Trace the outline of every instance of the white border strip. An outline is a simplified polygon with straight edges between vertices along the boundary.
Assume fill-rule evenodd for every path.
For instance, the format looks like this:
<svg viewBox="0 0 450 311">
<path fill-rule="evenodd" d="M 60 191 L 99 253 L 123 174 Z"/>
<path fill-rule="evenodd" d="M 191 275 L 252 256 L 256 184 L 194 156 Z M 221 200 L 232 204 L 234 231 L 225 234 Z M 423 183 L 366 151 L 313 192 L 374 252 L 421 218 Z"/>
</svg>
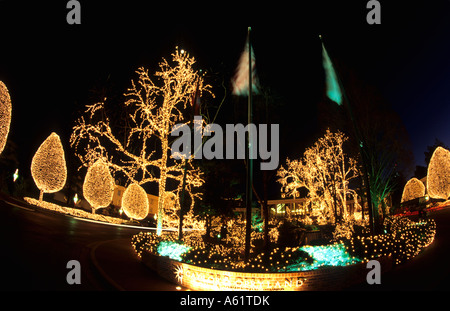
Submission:
<svg viewBox="0 0 450 311">
<path fill-rule="evenodd" d="M 12 203 L 5 200 L 1 200 L 4 202 L 9 205 L 20 208 L 26 210 L 34 212 L 36 210 L 28 208 Z"/>
</svg>

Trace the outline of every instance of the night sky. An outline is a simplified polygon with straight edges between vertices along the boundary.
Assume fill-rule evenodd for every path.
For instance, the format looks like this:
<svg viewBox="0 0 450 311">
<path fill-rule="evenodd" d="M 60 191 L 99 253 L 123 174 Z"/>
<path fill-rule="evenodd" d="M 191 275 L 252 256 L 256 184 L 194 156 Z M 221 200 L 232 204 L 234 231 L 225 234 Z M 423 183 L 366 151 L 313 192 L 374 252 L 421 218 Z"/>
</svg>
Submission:
<svg viewBox="0 0 450 311">
<path fill-rule="evenodd" d="M 254 6 L 244 5 L 240 2 L 209 2 L 203 5 L 189 6 L 189 0 L 181 6 L 174 2 L 138 1 L 81 1 L 81 25 L 67 25 L 66 20 L 66 1 L 28 1 L 0 0 L 0 27 L 2 34 L 0 46 L 0 78 L 7 86 L 12 97 L 13 113 L 10 137 L 18 145 L 22 170 L 29 170 L 32 156 L 44 139 L 53 131 L 60 135 L 65 148 L 69 150 L 69 137 L 78 113 L 88 101 L 89 89 L 111 78 L 121 94 L 128 87 L 136 69 L 143 65 L 153 73 L 162 57 L 169 58 L 176 45 L 184 49 L 197 59 L 199 68 L 234 71 L 245 42 L 248 25 L 252 27 L 257 70 L 265 84 L 276 90 L 289 107 L 279 112 L 300 136 L 307 135 L 315 120 L 311 114 L 323 94 L 324 84 L 319 34 L 323 35 L 332 57 L 354 72 L 363 81 L 376 87 L 401 117 L 410 135 L 416 164 L 424 165 L 424 150 L 438 138 L 450 146 L 450 24 L 450 1 L 421 1 L 394 4 L 390 1 L 381 1 L 381 25 L 367 25 L 366 20 L 366 1 L 314 1 L 312 5 L 301 2 L 256 2 Z"/>
</svg>

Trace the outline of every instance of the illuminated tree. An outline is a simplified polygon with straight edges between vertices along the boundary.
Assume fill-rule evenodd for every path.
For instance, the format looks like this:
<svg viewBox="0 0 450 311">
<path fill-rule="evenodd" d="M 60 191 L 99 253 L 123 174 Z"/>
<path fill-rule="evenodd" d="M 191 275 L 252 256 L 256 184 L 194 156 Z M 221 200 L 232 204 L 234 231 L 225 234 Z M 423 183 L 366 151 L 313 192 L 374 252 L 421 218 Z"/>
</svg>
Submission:
<svg viewBox="0 0 450 311">
<path fill-rule="evenodd" d="M 149 210 L 149 206 L 147 194 L 143 188 L 137 184 L 133 183 L 128 186 L 123 195 L 122 200 L 122 208 L 126 215 L 130 218 L 140 220 L 145 218 L 148 214 Z"/>
<path fill-rule="evenodd" d="M 61 190 L 64 186 L 66 181 L 67 175 L 66 163 L 62 144 L 58 135 L 53 132 L 40 146 L 32 159 L 31 168 L 32 176 L 40 192 L 39 202 L 42 202 L 43 197 L 43 193 L 53 193 Z"/>
<path fill-rule="evenodd" d="M 192 95 L 197 92 L 209 91 L 210 86 L 204 84 L 203 78 L 193 67 L 195 60 L 182 50 L 176 50 L 172 57 L 174 65 L 170 65 L 165 59 L 159 64 L 160 70 L 155 73 L 156 79 L 152 80 L 147 70 L 141 67 L 136 71 L 138 78 L 125 93 L 126 100 L 124 104 L 129 114 L 126 119 L 129 129 L 124 142 L 117 138 L 112 129 L 109 119 L 102 113 L 104 109 L 104 102 L 88 105 L 86 112 L 88 118 L 82 117 L 78 120 L 71 137 L 71 143 L 84 166 L 88 166 L 98 158 L 104 158 L 112 172 L 122 174 L 133 184 L 157 183 L 159 192 L 158 215 L 158 228 L 157 233 L 161 234 L 164 215 L 163 211 L 167 192 L 175 193 L 178 202 L 183 176 L 184 161 L 188 161 L 186 180 L 186 190 L 191 198 L 191 208 L 194 203 L 194 199 L 199 197 L 199 193 L 194 193 L 194 189 L 200 186 L 203 182 L 199 169 L 194 169 L 191 163 L 191 158 L 175 161 L 170 156 L 170 134 L 175 124 L 187 123 L 185 112 L 189 105 Z M 80 141 L 88 142 L 84 150 L 78 150 Z M 119 154 L 120 158 L 114 157 L 111 153 Z M 179 207 L 179 203 L 174 206 Z"/>
<path fill-rule="evenodd" d="M 5 84 L 0 80 L 0 153 L 2 152 L 6 144 L 7 139 L 10 127 L 11 119 L 11 112 L 12 108 L 10 96 L 7 88 Z"/>
<path fill-rule="evenodd" d="M 423 197 L 425 194 L 425 187 L 424 185 L 419 179 L 415 178 L 411 178 L 405 185 L 401 200 L 402 203 L 405 202 L 418 198 Z"/>
<path fill-rule="evenodd" d="M 88 168 L 83 185 L 83 195 L 85 199 L 89 202 L 93 209 L 93 213 L 97 209 L 109 206 L 112 200 L 114 192 L 114 188 L 115 184 L 114 180 L 110 173 L 108 166 L 102 161 L 104 160 L 98 159 L 93 165 Z"/>
<path fill-rule="evenodd" d="M 450 151 L 447 150 L 438 146 L 431 157 L 427 173 L 427 189 L 428 193 L 431 198 L 442 199 L 447 200 L 450 196 Z"/>
<path fill-rule="evenodd" d="M 324 136 L 317 141 L 313 146 L 307 149 L 301 159 L 292 161 L 288 159 L 286 163 L 287 168 L 281 166 L 277 173 L 284 192 L 289 196 L 297 196 L 300 188 L 306 188 L 308 192 L 306 205 L 312 203 L 321 208 L 323 216 L 330 222 L 338 222 L 349 219 L 352 216 L 347 207 L 347 198 L 350 197 L 357 203 L 357 196 L 355 191 L 349 187 L 349 182 L 360 175 L 355 159 L 347 157 L 343 149 L 343 144 L 348 139 L 342 132 L 331 133 L 328 129 Z"/>
</svg>

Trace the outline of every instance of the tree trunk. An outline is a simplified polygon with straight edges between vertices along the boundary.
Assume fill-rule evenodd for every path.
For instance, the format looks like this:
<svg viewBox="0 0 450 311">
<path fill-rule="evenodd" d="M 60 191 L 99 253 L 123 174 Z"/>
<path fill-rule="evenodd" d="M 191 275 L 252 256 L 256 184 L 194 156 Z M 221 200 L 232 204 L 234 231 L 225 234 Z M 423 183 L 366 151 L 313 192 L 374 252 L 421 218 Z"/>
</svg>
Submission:
<svg viewBox="0 0 450 311">
<path fill-rule="evenodd" d="M 42 203 L 43 199 L 43 192 L 44 194 L 43 190 L 40 190 L 39 202 Z"/>
<path fill-rule="evenodd" d="M 157 236 L 161 236 L 162 232 L 163 212 L 165 201 L 165 193 L 167 174 L 167 161 L 168 143 L 167 138 L 162 140 L 162 155 L 160 171 L 159 190 L 158 210 L 157 227 Z"/>
</svg>

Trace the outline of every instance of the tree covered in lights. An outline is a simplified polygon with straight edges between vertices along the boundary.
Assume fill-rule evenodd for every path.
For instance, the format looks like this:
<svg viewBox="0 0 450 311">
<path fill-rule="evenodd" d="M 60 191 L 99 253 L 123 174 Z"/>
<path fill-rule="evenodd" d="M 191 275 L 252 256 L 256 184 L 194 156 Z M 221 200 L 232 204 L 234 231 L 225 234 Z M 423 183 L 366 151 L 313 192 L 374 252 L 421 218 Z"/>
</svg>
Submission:
<svg viewBox="0 0 450 311">
<path fill-rule="evenodd" d="M 10 127 L 11 119 L 12 107 L 10 95 L 6 86 L 1 80 L 0 83 L 0 154 L 5 147 Z"/>
<path fill-rule="evenodd" d="M 149 204 L 147 194 L 143 188 L 137 184 L 132 183 L 128 186 L 125 191 L 122 198 L 122 208 L 126 215 L 131 218 L 139 220 L 143 219 L 148 215 L 149 209 Z"/>
<path fill-rule="evenodd" d="M 128 125 L 124 140 L 113 132 L 113 126 L 108 118 L 104 113 L 105 101 L 98 102 L 88 106 L 84 116 L 78 119 L 73 131 L 70 142 L 83 165 L 88 167 L 99 158 L 105 159 L 106 163 L 113 173 L 125 176 L 129 183 L 138 185 L 151 184 L 157 184 L 159 198 L 157 219 L 158 223 L 158 234 L 161 234 L 162 226 L 165 219 L 164 210 L 167 192 L 173 193 L 177 199 L 174 208 L 180 208 L 179 199 L 182 189 L 183 171 L 187 160 L 186 181 L 185 188 L 191 199 L 191 209 L 195 201 L 200 195 L 195 189 L 201 186 L 203 182 L 201 171 L 193 167 L 190 158 L 176 161 L 170 157 L 171 132 L 175 124 L 188 123 L 186 113 L 194 93 L 209 92 L 210 86 L 204 83 L 203 75 L 194 69 L 195 59 L 182 50 L 177 49 L 172 55 L 172 64 L 165 59 L 159 64 L 159 69 L 152 77 L 146 68 L 140 67 L 136 72 L 139 78 L 131 81 L 131 87 L 124 93 L 125 99 L 124 106 L 128 113 L 126 117 Z M 81 142 L 85 144 L 83 149 Z"/>
<path fill-rule="evenodd" d="M 411 178 L 406 184 L 404 188 L 401 200 L 402 203 L 405 202 L 418 198 L 423 197 L 425 194 L 425 187 L 423 183 L 419 179 L 415 178 Z"/>
<path fill-rule="evenodd" d="M 98 159 L 93 165 L 88 168 L 83 185 L 83 196 L 90 204 L 92 206 L 93 212 L 97 209 L 109 206 L 113 198 L 115 182 L 109 171 L 109 169 L 102 159 Z"/>
<path fill-rule="evenodd" d="M 428 168 L 427 175 L 427 187 L 428 193 L 431 198 L 447 200 L 450 196 L 450 151 L 442 147 L 437 147 L 431 157 Z"/>
<path fill-rule="evenodd" d="M 345 64 L 340 63 L 339 77 L 342 86 L 345 86 L 345 101 L 343 108 L 328 100 L 320 102 L 318 108 L 319 124 L 321 128 L 339 129 L 350 135 L 348 153 L 358 155 L 363 177 L 361 189 L 365 192 L 360 194 L 364 198 L 369 187 L 372 206 L 363 209 L 364 213 L 368 212 L 370 226 L 373 233 L 381 232 L 383 218 L 388 214 L 393 202 L 400 202 L 403 188 L 398 185 L 404 185 L 407 180 L 403 177 L 412 175 L 414 168 L 414 158 L 412 154 L 412 142 L 402 120 L 396 111 L 392 108 L 391 104 L 375 87 L 351 70 Z M 340 61 L 334 58 L 333 62 Z"/>
<path fill-rule="evenodd" d="M 67 175 L 67 171 L 64 150 L 59 136 L 53 132 L 40 146 L 32 159 L 31 168 L 31 173 L 36 185 L 40 191 L 39 201 L 42 202 L 43 197 L 43 193 L 52 193 L 60 191 L 65 186 Z"/>
<path fill-rule="evenodd" d="M 352 197 L 357 202 L 357 195 L 355 190 L 351 189 L 349 185 L 350 181 L 360 176 L 356 160 L 347 156 L 344 151 L 344 144 L 348 138 L 340 131 L 333 133 L 327 130 L 324 136 L 317 140 L 313 146 L 306 149 L 302 158 L 297 160 L 286 160 L 286 168 L 282 165 L 277 173 L 278 179 L 282 186 L 282 190 L 289 196 L 298 196 L 300 188 L 305 188 L 308 190 L 306 205 L 311 204 L 320 208 L 322 213 L 328 223 L 334 223 L 344 221 L 349 219 L 353 216 L 347 205 L 347 200 Z"/>
</svg>

